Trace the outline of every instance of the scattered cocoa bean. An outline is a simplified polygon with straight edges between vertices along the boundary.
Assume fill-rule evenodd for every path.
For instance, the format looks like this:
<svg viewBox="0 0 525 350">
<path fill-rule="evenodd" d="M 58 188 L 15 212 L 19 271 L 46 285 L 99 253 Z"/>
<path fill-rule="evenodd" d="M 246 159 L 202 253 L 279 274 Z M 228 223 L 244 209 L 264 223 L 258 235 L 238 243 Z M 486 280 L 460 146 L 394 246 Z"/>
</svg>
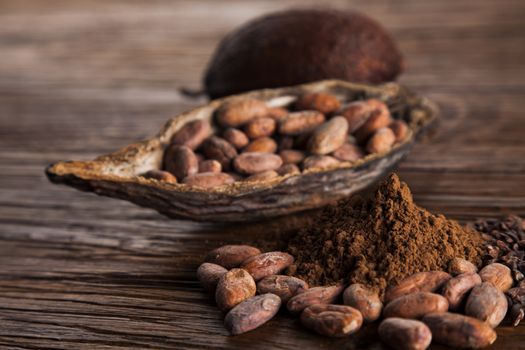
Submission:
<svg viewBox="0 0 525 350">
<path fill-rule="evenodd" d="M 322 335 L 333 337 L 343 337 L 354 333 L 359 330 L 363 322 L 362 314 L 356 309 L 352 307 L 344 305 L 315 304 L 305 308 L 300 317 L 301 322 L 305 327 L 314 331 Z"/>
<path fill-rule="evenodd" d="M 199 163 L 198 168 L 199 166 L 199 173 L 205 173 L 210 172 L 215 173 L 219 173 L 222 171 L 222 167 L 220 163 L 216 160 L 210 159 L 208 160 L 204 160 L 200 162 Z"/>
<path fill-rule="evenodd" d="M 203 152 L 206 157 L 210 159 L 214 159 L 220 162 L 223 169 L 229 171 L 230 167 L 231 160 L 237 156 L 237 152 L 234 146 L 225 140 L 217 136 L 213 136 L 204 141 L 202 146 Z"/>
<path fill-rule="evenodd" d="M 480 276 L 475 272 L 473 273 L 466 273 L 460 274 L 454 277 L 447 281 L 443 287 L 442 294 L 447 300 L 449 304 L 449 309 L 454 311 L 459 310 L 466 298 L 469 292 L 477 285 L 482 283 Z"/>
<path fill-rule="evenodd" d="M 389 151 L 392 147 L 395 142 L 395 136 L 393 132 L 390 128 L 385 127 L 377 130 L 375 132 L 369 140 L 367 144 L 366 149 L 368 153 L 381 153 Z"/>
<path fill-rule="evenodd" d="M 215 297 L 218 307 L 223 311 L 227 311 L 243 301 L 255 295 L 256 289 L 256 285 L 254 280 L 250 274 L 245 270 L 237 268 L 235 268 L 222 275 L 217 284 Z"/>
<path fill-rule="evenodd" d="M 254 174 L 244 179 L 244 181 L 249 182 L 256 182 L 267 181 L 279 177 L 279 174 L 274 170 L 269 170 Z"/>
<path fill-rule="evenodd" d="M 189 148 L 185 146 L 180 146 L 171 144 L 168 148 L 165 153 L 164 162 L 164 169 L 169 172 L 173 174 L 177 179 L 183 179 L 189 176 L 196 174 L 198 171 L 198 160 L 193 151 Z"/>
<path fill-rule="evenodd" d="M 384 344 L 396 350 L 422 350 L 427 349 L 431 342 L 432 336 L 430 329 L 421 321 L 398 318 L 389 318 L 382 321 L 378 329 L 379 336 Z"/>
<path fill-rule="evenodd" d="M 483 282 L 473 288 L 467 300 L 465 308 L 465 314 L 472 317 L 479 319 L 487 323 L 493 328 L 497 327 L 504 318 L 507 312 L 508 306 L 507 300 L 503 292 L 497 288 L 490 282 Z"/>
<path fill-rule="evenodd" d="M 301 172 L 298 166 L 294 164 L 285 164 L 275 171 L 281 176 L 292 175 L 297 175 L 301 173 Z"/>
<path fill-rule="evenodd" d="M 273 118 L 267 117 L 262 118 L 258 118 L 251 121 L 246 124 L 244 128 L 245 133 L 249 138 L 254 139 L 262 137 L 266 137 L 272 135 L 276 128 L 276 122 Z"/>
<path fill-rule="evenodd" d="M 511 288 L 513 284 L 513 280 L 512 276 L 511 271 L 508 267 L 502 264 L 498 263 L 493 263 L 484 267 L 479 273 L 480 276 L 483 282 L 489 282 L 493 284 L 497 288 L 503 292 L 505 292 Z"/>
<path fill-rule="evenodd" d="M 187 123 L 174 133 L 171 139 L 171 144 L 181 146 L 185 146 L 193 150 L 197 149 L 201 145 L 204 140 L 210 136 L 211 130 L 210 123 L 206 121 L 198 120 Z"/>
<path fill-rule="evenodd" d="M 364 154 L 362 150 L 356 145 L 349 143 L 345 143 L 340 147 L 333 152 L 332 156 L 341 161 L 344 161 L 353 162 L 359 159 L 364 157 Z"/>
<path fill-rule="evenodd" d="M 453 258 L 449 263 L 449 273 L 453 275 L 454 276 L 461 274 L 468 273 L 477 273 L 478 269 L 477 268 L 474 264 L 469 261 L 462 258 Z"/>
<path fill-rule="evenodd" d="M 294 259 L 290 254 L 282 252 L 275 251 L 273 252 L 268 252 L 253 256 L 247 259 L 242 263 L 241 267 L 250 273 L 256 281 L 268 276 L 278 274 L 293 263 Z"/>
<path fill-rule="evenodd" d="M 344 117 L 336 116 L 321 125 L 315 129 L 309 139 L 307 147 L 312 154 L 323 155 L 333 152 L 344 144 L 347 137 L 348 123 Z"/>
<path fill-rule="evenodd" d="M 388 287 L 385 294 L 385 302 L 387 303 L 397 298 L 407 294 L 418 292 L 437 292 L 451 277 L 448 273 L 441 271 L 429 271 L 425 272 L 420 272 L 412 275 L 404 279 L 395 286 Z"/>
<path fill-rule="evenodd" d="M 269 293 L 252 297 L 240 303 L 230 310 L 226 316 L 224 323 L 226 328 L 232 335 L 236 335 L 248 332 L 259 327 L 274 317 L 280 308 L 281 302 L 280 298 L 276 295 Z"/>
<path fill-rule="evenodd" d="M 277 144 L 274 139 L 273 139 L 269 137 L 263 137 L 254 140 L 243 149 L 243 153 L 250 153 L 254 152 L 267 153 L 274 153 L 277 149 Z"/>
<path fill-rule="evenodd" d="M 260 294 L 268 293 L 272 293 L 280 297 L 283 303 L 286 303 L 291 297 L 308 289 L 308 284 L 304 281 L 298 278 L 290 276 L 282 275 L 272 275 L 264 278 L 260 280 L 257 284 L 257 292 Z"/>
<path fill-rule="evenodd" d="M 381 315 L 383 305 L 377 292 L 365 286 L 365 285 L 356 283 L 351 285 L 345 289 L 343 296 L 344 304 L 355 308 L 361 312 L 363 319 L 367 322 L 372 322 L 378 319 Z"/>
<path fill-rule="evenodd" d="M 408 126 L 404 121 L 400 120 L 395 120 L 390 123 L 389 127 L 393 132 L 395 136 L 395 142 L 401 142 L 405 140 L 409 132 L 409 130 Z"/>
<path fill-rule="evenodd" d="M 219 124 L 226 127 L 238 127 L 253 119 L 264 117 L 268 114 L 268 108 L 265 102 L 255 99 L 245 99 L 241 100 L 236 100 L 225 103 L 216 111 L 216 118 Z"/>
<path fill-rule="evenodd" d="M 278 155 L 270 153 L 250 152 L 246 153 L 243 153 L 234 159 L 233 163 L 235 170 L 243 174 L 254 174 L 270 170 L 275 170 L 279 168 L 282 164 L 282 159 Z"/>
<path fill-rule="evenodd" d="M 297 164 L 303 161 L 306 157 L 305 152 L 300 151 L 298 150 L 289 149 L 285 150 L 282 150 L 279 154 L 279 155 L 283 161 L 283 164 Z"/>
<path fill-rule="evenodd" d="M 417 292 L 408 294 L 395 299 L 386 305 L 383 311 L 384 318 L 394 317 L 398 317 L 410 319 L 420 319 L 425 315 L 430 313 L 447 312 L 449 305 L 447 299 L 440 295 L 428 292 Z"/>
<path fill-rule="evenodd" d="M 287 109 L 280 107 L 273 107 L 275 108 L 270 108 L 268 111 L 268 117 L 270 117 L 278 121 L 280 120 L 289 114 L 289 112 Z"/>
<path fill-rule="evenodd" d="M 287 303 L 287 308 L 290 312 L 294 313 L 298 313 L 302 311 L 307 307 L 311 305 L 320 304 L 327 304 L 334 303 L 340 295 L 344 289 L 343 285 L 339 284 L 337 285 L 320 287 L 316 287 L 310 288 L 303 292 L 296 295 L 289 299 Z"/>
<path fill-rule="evenodd" d="M 240 266 L 242 262 L 251 257 L 261 254 L 261 252 L 258 248 L 247 245 L 224 245 L 209 252 L 206 256 L 204 261 L 216 264 L 225 267 L 223 268 L 229 269 Z"/>
<path fill-rule="evenodd" d="M 333 167 L 339 164 L 338 160 L 330 156 L 324 156 L 316 155 L 314 156 L 310 156 L 305 159 L 303 163 L 303 168 L 304 170 L 315 169 L 323 169 Z"/>
<path fill-rule="evenodd" d="M 318 126 L 322 124 L 325 120 L 325 116 L 319 112 L 313 111 L 303 111 L 299 112 L 294 112 L 287 115 L 287 116 L 280 120 L 279 127 L 279 132 L 284 135 L 298 135 L 312 131 Z"/>
<path fill-rule="evenodd" d="M 319 92 L 321 93 L 306 93 L 298 97 L 295 103 L 295 108 L 298 110 L 315 110 L 321 113 L 325 114 L 329 114 L 334 112 L 340 108 L 340 102 L 336 96 L 330 94 Z"/>
<path fill-rule="evenodd" d="M 158 170 L 151 170 L 141 175 L 141 176 L 148 179 L 153 179 L 161 181 L 163 181 L 171 183 L 177 183 L 177 178 L 172 174 L 166 171 Z"/>
<path fill-rule="evenodd" d="M 234 178 L 228 174 L 224 173 L 214 173 L 208 172 L 210 173 L 200 173 L 190 176 L 186 177 L 183 181 L 183 183 L 192 186 L 200 187 L 205 188 L 211 188 L 236 182 Z"/>
<path fill-rule="evenodd" d="M 218 282 L 223 275 L 229 271 L 221 266 L 216 264 L 210 263 L 204 262 L 206 263 L 201 264 L 197 270 L 197 277 L 201 284 L 207 291 L 211 293 L 215 293 L 216 287 Z"/>
<path fill-rule="evenodd" d="M 240 149 L 244 147 L 250 143 L 248 136 L 245 133 L 240 130 L 233 128 L 229 128 L 225 130 L 223 134 L 223 138 L 237 149 Z"/>
<path fill-rule="evenodd" d="M 475 318 L 447 312 L 448 313 L 438 313 L 425 315 L 422 321 L 430 328 L 433 340 L 447 346 L 463 348 L 480 348 L 488 346 L 496 340 L 497 336 L 493 329 L 487 324 Z"/>
</svg>

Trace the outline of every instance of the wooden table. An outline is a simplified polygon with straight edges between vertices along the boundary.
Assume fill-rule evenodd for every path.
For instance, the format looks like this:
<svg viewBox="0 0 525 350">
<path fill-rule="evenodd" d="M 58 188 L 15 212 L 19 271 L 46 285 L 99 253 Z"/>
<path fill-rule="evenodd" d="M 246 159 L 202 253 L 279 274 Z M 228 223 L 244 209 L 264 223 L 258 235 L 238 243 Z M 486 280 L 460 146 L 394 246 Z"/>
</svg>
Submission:
<svg viewBox="0 0 525 350">
<path fill-rule="evenodd" d="M 2 0 L 0 8 L 0 348 L 12 349 L 203 348 L 276 349 L 382 348 L 369 330 L 349 339 L 335 340 L 319 337 L 303 330 L 295 319 L 283 314 L 258 330 L 242 336 L 229 337 L 223 327 L 221 315 L 195 280 L 195 269 L 205 251 L 226 242 L 259 241 L 285 233 L 304 222 L 298 217 L 251 225 L 218 225 L 170 220 L 150 210 L 119 201 L 52 185 L 44 177 L 44 167 L 51 162 L 66 159 L 89 159 L 154 134 L 167 118 L 204 101 L 185 98 L 177 92 L 180 86 L 199 87 L 202 72 L 218 40 L 233 27 L 264 12 L 300 4 L 292 1 L 172 1 Z M 443 110 L 443 122 L 439 134 L 429 143 L 419 145 L 399 169 L 400 176 L 409 183 L 420 205 L 463 221 L 481 217 L 495 217 L 512 212 L 525 216 L 525 2 L 521 0 L 462 1 L 358 0 L 352 6 L 380 20 L 393 33 L 409 63 L 401 81 L 438 102 Z M 525 326 L 498 328 L 499 339 L 493 348 L 508 349 L 525 348 Z M 345 1 L 332 1 L 333 7 L 348 7 Z M 318 1 L 300 1 L 302 5 Z"/>
</svg>

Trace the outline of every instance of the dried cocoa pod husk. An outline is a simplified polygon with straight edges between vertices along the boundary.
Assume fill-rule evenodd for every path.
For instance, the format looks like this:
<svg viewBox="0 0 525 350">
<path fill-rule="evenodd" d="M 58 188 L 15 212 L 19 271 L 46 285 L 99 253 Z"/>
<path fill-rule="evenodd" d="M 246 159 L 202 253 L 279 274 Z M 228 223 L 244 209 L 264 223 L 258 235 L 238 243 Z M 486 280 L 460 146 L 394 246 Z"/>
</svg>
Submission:
<svg viewBox="0 0 525 350">
<path fill-rule="evenodd" d="M 394 286 L 387 288 L 384 299 L 385 303 L 387 303 L 401 296 L 417 292 L 437 292 L 452 276 L 445 272 L 441 271 L 427 271 L 425 272 L 420 272 L 412 275 L 404 279 Z"/>
<path fill-rule="evenodd" d="M 308 284 L 304 281 L 296 277 L 284 275 L 272 275 L 262 278 L 257 284 L 257 292 L 260 294 L 268 293 L 272 293 L 280 297 L 281 301 L 285 303 L 292 297 L 297 294 L 302 292 L 308 289 Z"/>
<path fill-rule="evenodd" d="M 372 322 L 376 320 L 380 317 L 383 306 L 378 293 L 374 290 L 369 288 L 365 285 L 356 283 L 357 284 L 352 284 L 345 289 L 343 293 L 343 298 L 344 304 L 355 308 L 361 312 L 363 319 L 367 322 Z"/>
<path fill-rule="evenodd" d="M 292 313 L 299 313 L 307 307 L 311 305 L 320 304 L 327 304 L 334 303 L 343 291 L 344 286 L 339 284 L 332 286 L 314 287 L 307 290 L 294 296 L 288 301 L 287 305 L 287 309 Z"/>
<path fill-rule="evenodd" d="M 464 273 L 454 277 L 447 281 L 443 287 L 442 294 L 447 300 L 449 304 L 449 309 L 454 311 L 459 310 L 466 298 L 469 292 L 477 285 L 482 284 L 481 277 L 476 273 Z"/>
<path fill-rule="evenodd" d="M 221 266 L 216 264 L 206 262 L 201 264 L 197 270 L 197 277 L 202 286 L 210 293 L 215 293 L 216 287 L 218 282 L 222 276 L 228 272 L 228 270 Z"/>
<path fill-rule="evenodd" d="M 430 329 L 421 321 L 398 318 L 387 318 L 380 323 L 378 330 L 379 336 L 384 344 L 396 350 L 422 350 L 427 349 L 431 342 L 432 336 Z"/>
<path fill-rule="evenodd" d="M 416 293 L 407 294 L 393 300 L 384 307 L 383 312 L 384 318 L 394 317 L 398 317 L 410 319 L 419 319 L 427 314 L 432 313 L 447 312 L 449 305 L 447 299 L 438 294 L 427 292 L 414 292 Z"/>
<path fill-rule="evenodd" d="M 275 294 L 268 293 L 252 297 L 240 303 L 230 310 L 226 316 L 224 323 L 226 328 L 232 335 L 236 335 L 248 332 L 259 327 L 274 317 L 277 313 L 281 305 L 281 299 Z"/>
<path fill-rule="evenodd" d="M 305 327 L 325 336 L 336 337 L 342 337 L 347 336 L 356 332 L 361 328 L 363 321 L 361 313 L 355 308 L 345 305 L 316 304 L 307 307 L 302 312 L 300 318 L 301 322 Z"/>
<path fill-rule="evenodd" d="M 227 269 L 229 269 L 240 266 L 242 262 L 251 257 L 262 253 L 258 248 L 252 246 L 246 245 L 224 245 L 213 250 L 209 252 L 206 256 L 204 260 L 207 262 L 213 263 L 222 266 Z"/>
<path fill-rule="evenodd" d="M 169 172 L 173 174 L 177 179 L 183 179 L 187 177 L 195 174 L 198 172 L 199 166 L 198 160 L 193 151 L 189 148 L 185 146 L 171 145 L 167 148 L 165 153 L 164 160 L 164 169 Z"/>
<path fill-rule="evenodd" d="M 333 152 L 343 145 L 346 141 L 348 128 L 348 123 L 344 117 L 336 116 L 325 122 L 314 130 L 309 139 L 307 146 L 308 151 L 312 153 L 312 154 L 323 155 Z"/>
<path fill-rule="evenodd" d="M 160 170 L 150 170 L 141 175 L 143 177 L 147 179 L 155 179 L 155 180 L 167 182 L 172 183 L 176 183 L 178 182 L 176 177 L 172 174 L 166 171 Z"/>
<path fill-rule="evenodd" d="M 277 149 L 278 148 L 277 144 L 275 140 L 269 137 L 263 137 L 255 140 L 250 143 L 243 149 L 243 153 L 251 153 L 255 152 L 264 153 L 274 153 Z"/>
<path fill-rule="evenodd" d="M 287 116 L 280 120 L 278 129 L 280 134 L 285 135 L 289 135 L 294 136 L 310 132 L 320 125 L 325 121 L 325 116 L 321 113 L 314 111 L 303 111 L 299 112 L 293 112 L 287 115 Z"/>
<path fill-rule="evenodd" d="M 498 326 L 504 318 L 507 312 L 508 306 L 507 300 L 503 292 L 496 287 L 492 283 L 484 282 L 473 288 L 467 300 L 465 308 L 465 314 L 472 317 L 482 320 L 494 328 Z"/>
<path fill-rule="evenodd" d="M 254 296 L 256 292 L 256 285 L 252 276 L 244 269 L 235 268 L 222 275 L 217 284 L 215 295 L 216 302 L 219 308 L 223 311 L 227 311 L 243 301 Z"/>
<path fill-rule="evenodd" d="M 513 284 L 513 280 L 512 276 L 511 271 L 508 267 L 502 264 L 498 263 L 493 263 L 486 266 L 480 270 L 479 274 L 483 282 L 490 282 L 496 287 L 503 292 L 505 292 L 511 288 Z"/>
<path fill-rule="evenodd" d="M 201 145 L 203 141 L 211 135 L 211 127 L 209 122 L 201 120 L 195 120 L 187 123 L 175 133 L 173 135 L 171 138 L 171 144 L 176 145 L 185 146 L 193 150 L 197 149 Z"/>
<path fill-rule="evenodd" d="M 279 168 L 282 164 L 282 159 L 278 155 L 270 153 L 252 152 L 246 152 L 234 158 L 233 165 L 235 170 L 242 174 L 254 174 L 259 173 L 270 170 L 275 170 Z"/>
<path fill-rule="evenodd" d="M 269 252 L 253 256 L 245 260 L 241 265 L 241 267 L 250 273 L 256 281 L 268 276 L 278 274 L 293 263 L 294 259 L 290 254 L 277 251 Z"/>
<path fill-rule="evenodd" d="M 186 177 L 183 181 L 183 183 L 192 186 L 203 188 L 212 188 L 233 183 L 235 180 L 232 176 L 226 173 L 220 172 L 222 173 L 209 172 L 207 173 L 198 173 L 194 175 Z"/>
<path fill-rule="evenodd" d="M 465 259 L 456 257 L 452 259 L 449 263 L 449 265 L 448 272 L 454 276 L 461 274 L 468 273 L 477 273 L 478 269 L 477 268 L 474 264 L 469 261 Z"/>
<path fill-rule="evenodd" d="M 253 119 L 264 117 L 268 114 L 268 108 L 265 102 L 258 99 L 247 98 L 245 99 L 237 99 L 223 104 L 216 112 L 216 119 L 219 124 L 225 127 L 237 127 L 242 125 Z"/>
<path fill-rule="evenodd" d="M 319 92 L 317 93 L 309 93 L 303 94 L 299 96 L 295 103 L 295 110 L 314 110 L 324 114 L 328 114 L 332 113 L 336 111 L 340 108 L 341 104 L 337 97 L 333 95 L 326 93 Z"/>
</svg>

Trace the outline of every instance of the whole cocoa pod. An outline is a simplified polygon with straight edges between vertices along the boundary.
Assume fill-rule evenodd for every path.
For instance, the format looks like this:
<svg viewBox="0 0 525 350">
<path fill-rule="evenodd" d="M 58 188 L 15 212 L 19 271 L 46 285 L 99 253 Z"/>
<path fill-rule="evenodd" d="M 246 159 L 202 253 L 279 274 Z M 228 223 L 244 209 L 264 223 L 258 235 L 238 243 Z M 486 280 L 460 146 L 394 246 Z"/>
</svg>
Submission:
<svg viewBox="0 0 525 350">
<path fill-rule="evenodd" d="M 396 350 L 424 350 L 431 344 L 432 336 L 430 329 L 421 321 L 398 318 L 393 317 L 383 320 L 379 326 L 378 331 L 380 337 L 384 344 Z"/>
<path fill-rule="evenodd" d="M 416 292 L 437 292 L 451 277 L 448 273 L 441 271 L 428 271 L 426 272 L 420 272 L 412 275 L 400 281 L 397 285 L 387 288 L 385 295 L 385 304 L 399 297 Z"/>
<path fill-rule="evenodd" d="M 233 335 L 241 334 L 257 328 L 268 321 L 276 315 L 281 305 L 281 301 L 278 296 L 270 293 L 267 293 L 250 298 L 240 303 L 228 312 L 224 322 L 226 329 Z"/>
<path fill-rule="evenodd" d="M 315 304 L 307 307 L 303 311 L 300 318 L 302 324 L 306 327 L 322 335 L 333 337 L 343 337 L 352 334 L 359 330 L 363 322 L 362 314 L 356 309 L 352 307 L 344 305 Z"/>
<path fill-rule="evenodd" d="M 330 286 L 309 288 L 309 289 L 290 298 L 287 304 L 287 309 L 292 313 L 299 313 L 307 307 L 311 305 L 320 304 L 327 304 L 334 303 L 342 292 L 343 290 L 343 285 L 339 285 Z"/>
<path fill-rule="evenodd" d="M 474 287 L 468 297 L 465 309 L 465 314 L 476 318 L 486 322 L 493 328 L 497 327 L 504 318 L 507 312 L 508 306 L 507 299 L 502 291 L 495 287 L 492 283 L 484 282 Z"/>
<path fill-rule="evenodd" d="M 458 310 L 462 306 L 463 302 L 470 291 L 477 285 L 481 284 L 481 280 L 480 276 L 476 273 L 465 273 L 456 276 L 446 282 L 443 288 L 442 295 L 449 301 L 449 310 Z"/>
<path fill-rule="evenodd" d="M 377 292 L 365 286 L 365 285 L 356 283 L 351 285 L 345 289 L 343 296 L 344 304 L 355 308 L 361 312 L 363 319 L 367 322 L 372 322 L 378 319 L 381 315 L 383 305 Z"/>
<path fill-rule="evenodd" d="M 348 123 L 344 117 L 336 116 L 326 122 L 315 129 L 309 139 L 307 147 L 311 153 L 319 155 L 324 155 L 335 151 L 345 143 L 347 137 Z"/>
<path fill-rule="evenodd" d="M 384 318 L 394 317 L 398 317 L 410 319 L 420 319 L 425 315 L 430 313 L 447 312 L 449 305 L 447 299 L 442 296 L 441 295 L 427 292 L 418 292 L 414 293 L 408 294 L 395 299 L 386 305 L 383 311 Z"/>
<path fill-rule="evenodd" d="M 233 162 L 234 168 L 239 172 L 243 174 L 254 174 L 270 170 L 275 170 L 279 168 L 282 164 L 282 159 L 278 155 L 270 153 L 249 152 L 247 153 L 243 153 L 235 158 Z"/>
<path fill-rule="evenodd" d="M 261 254 L 261 251 L 257 248 L 247 245 L 224 245 L 209 252 L 206 256 L 204 260 L 211 263 L 217 264 L 224 267 L 224 268 L 229 269 L 240 266 L 242 262 L 250 257 Z"/>
<path fill-rule="evenodd" d="M 218 307 L 223 311 L 227 311 L 243 301 L 255 295 L 256 289 L 256 285 L 254 280 L 248 272 L 242 269 L 235 268 L 222 275 L 217 284 L 215 296 Z"/>
<path fill-rule="evenodd" d="M 294 259 L 290 254 L 276 251 L 274 252 L 268 252 L 253 256 L 247 259 L 242 263 L 241 267 L 250 273 L 256 281 L 268 276 L 278 274 L 293 263 Z"/>
<path fill-rule="evenodd" d="M 217 122 L 224 127 L 237 127 L 242 125 L 249 121 L 257 118 L 266 116 L 268 112 L 268 108 L 265 102 L 255 99 L 247 99 L 236 100 L 225 103 L 217 110 L 216 115 Z"/>
<path fill-rule="evenodd" d="M 257 292 L 260 294 L 268 293 L 272 293 L 280 297 L 283 303 L 286 303 L 291 297 L 308 289 L 308 284 L 304 281 L 298 278 L 290 276 L 282 275 L 272 275 L 264 278 L 260 280 L 257 284 Z"/>
</svg>

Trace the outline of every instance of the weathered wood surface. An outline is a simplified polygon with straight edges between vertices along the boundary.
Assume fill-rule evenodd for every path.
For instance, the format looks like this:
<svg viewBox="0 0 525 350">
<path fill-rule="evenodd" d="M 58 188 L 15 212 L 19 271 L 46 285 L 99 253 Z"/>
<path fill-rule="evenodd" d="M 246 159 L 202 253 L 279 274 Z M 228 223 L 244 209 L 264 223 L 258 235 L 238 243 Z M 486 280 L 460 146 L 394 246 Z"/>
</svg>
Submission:
<svg viewBox="0 0 525 350">
<path fill-rule="evenodd" d="M 221 36 L 239 23 L 267 11 L 315 1 L 130 1 L 2 0 L 0 8 L 0 348 L 98 349 L 115 348 L 272 348 L 285 349 L 381 347 L 368 331 L 350 339 L 333 340 L 315 336 L 301 329 L 296 320 L 284 314 L 257 331 L 238 337 L 228 337 L 221 323 L 221 315 L 195 281 L 194 271 L 204 252 L 224 242 L 260 241 L 286 233 L 306 221 L 299 216 L 267 223 L 234 226 L 202 224 L 167 219 L 154 212 L 122 202 L 52 185 L 43 176 L 44 165 L 61 159 L 88 159 L 154 134 L 167 118 L 200 102 L 184 98 L 176 91 L 179 86 L 197 87 L 207 59 Z M 441 103 L 444 119 L 439 133 L 431 142 L 418 146 L 400 168 L 399 173 L 411 186 L 419 204 L 463 221 L 479 217 L 492 217 L 511 212 L 525 216 L 525 44 L 524 1 L 401 1 L 369 0 L 353 2 L 352 6 L 379 19 L 393 32 L 408 60 L 408 68 L 401 81 Z M 498 328 L 499 339 L 493 348 L 516 349 L 525 347 L 525 325 L 517 329 Z M 349 7 L 346 1 L 332 1 L 333 6 Z"/>
</svg>

